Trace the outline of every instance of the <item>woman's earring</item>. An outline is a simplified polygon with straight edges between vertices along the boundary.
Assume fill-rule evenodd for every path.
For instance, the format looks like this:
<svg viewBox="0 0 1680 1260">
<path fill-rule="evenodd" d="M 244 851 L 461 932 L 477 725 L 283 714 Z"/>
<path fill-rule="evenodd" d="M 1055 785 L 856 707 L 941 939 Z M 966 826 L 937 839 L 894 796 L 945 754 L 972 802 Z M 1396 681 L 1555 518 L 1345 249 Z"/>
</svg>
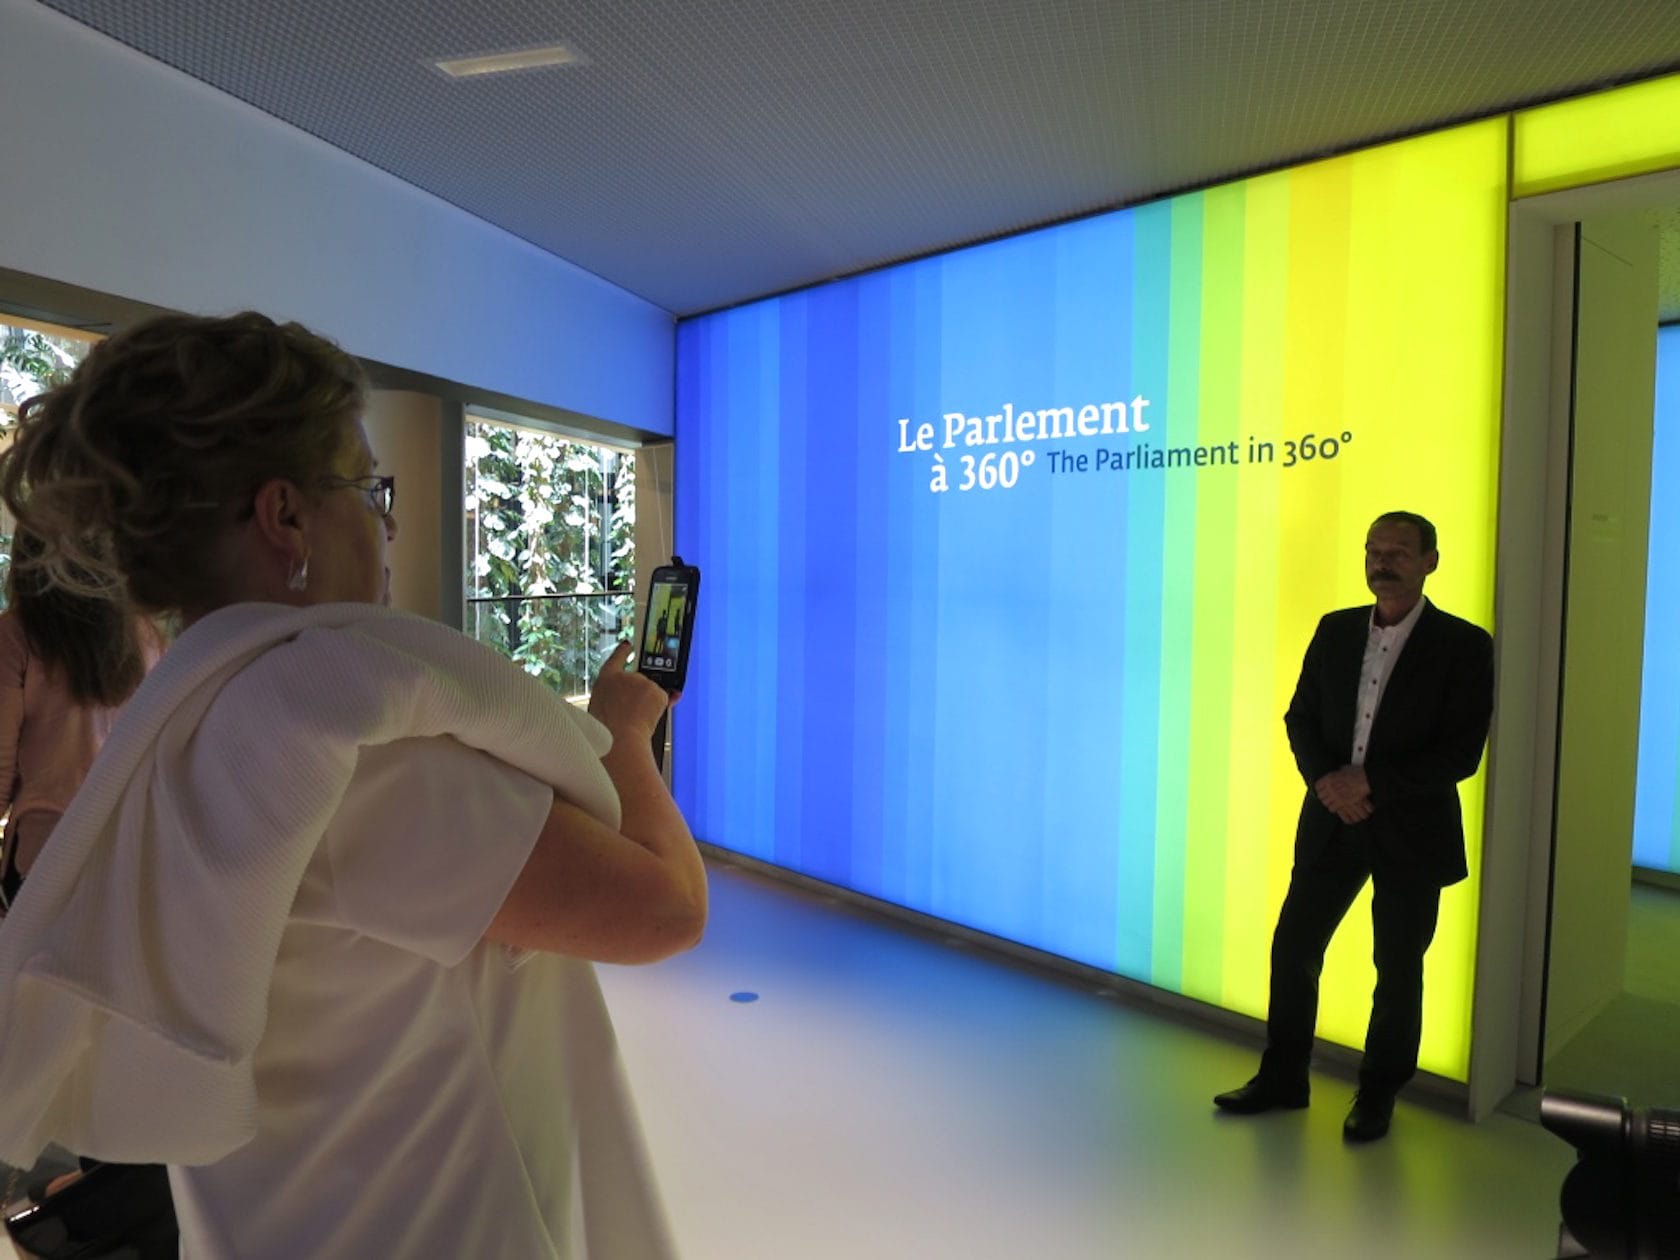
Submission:
<svg viewBox="0 0 1680 1260">
<path fill-rule="evenodd" d="M 309 562 L 306 555 L 301 564 L 290 576 L 287 583 L 288 589 L 295 592 L 302 592 L 306 590 L 308 583 L 308 572 Z"/>
</svg>

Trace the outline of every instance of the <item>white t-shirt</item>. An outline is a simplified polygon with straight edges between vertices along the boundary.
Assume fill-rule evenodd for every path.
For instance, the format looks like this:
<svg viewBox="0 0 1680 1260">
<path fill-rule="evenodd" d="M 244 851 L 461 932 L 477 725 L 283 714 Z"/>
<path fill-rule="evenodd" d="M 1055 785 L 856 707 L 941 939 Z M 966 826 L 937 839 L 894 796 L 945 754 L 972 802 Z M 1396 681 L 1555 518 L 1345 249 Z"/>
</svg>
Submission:
<svg viewBox="0 0 1680 1260">
<path fill-rule="evenodd" d="M 254 1068 L 258 1099 L 257 1136 L 213 1165 L 170 1168 L 185 1260 L 401 1260 L 406 1257 L 484 1260 L 664 1260 L 674 1256 L 607 1014 L 591 964 L 553 955 L 515 956 L 480 939 L 530 852 L 552 804 L 552 790 L 523 772 L 448 738 L 424 738 L 364 748 L 345 799 L 308 866 L 282 937 Z"/>
</svg>

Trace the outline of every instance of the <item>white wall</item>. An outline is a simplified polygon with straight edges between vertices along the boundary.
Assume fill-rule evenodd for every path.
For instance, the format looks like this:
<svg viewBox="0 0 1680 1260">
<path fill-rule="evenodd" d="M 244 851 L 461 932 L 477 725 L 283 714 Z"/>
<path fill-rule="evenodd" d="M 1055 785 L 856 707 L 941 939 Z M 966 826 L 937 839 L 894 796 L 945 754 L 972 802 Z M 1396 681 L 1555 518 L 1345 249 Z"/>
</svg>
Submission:
<svg viewBox="0 0 1680 1260">
<path fill-rule="evenodd" d="M 1517 199 L 1510 215 L 1496 634 L 1498 669 L 1478 946 L 1470 1091 L 1472 1116 L 1484 1118 L 1516 1084 L 1543 1083 L 1542 1048 L 1549 1058 L 1594 1010 L 1622 956 L 1621 925 L 1608 886 L 1616 882 L 1625 916 L 1629 873 L 1618 869 L 1614 849 L 1628 849 L 1627 821 L 1599 815 L 1580 787 L 1614 796 L 1619 789 L 1593 783 L 1590 760 L 1637 729 L 1637 694 L 1620 681 L 1631 661 L 1636 690 L 1640 647 L 1636 637 L 1631 658 L 1612 644 L 1606 671 L 1594 664 L 1593 633 L 1643 630 L 1643 618 L 1626 610 L 1633 591 L 1623 581 L 1611 620 L 1586 616 L 1586 642 L 1577 632 L 1582 613 L 1593 614 L 1594 585 L 1624 565 L 1632 529 L 1643 538 L 1645 505 L 1631 502 L 1603 476 L 1636 455 L 1631 412 L 1605 423 L 1603 403 L 1651 386 L 1655 289 L 1638 290 L 1640 268 L 1615 264 L 1648 255 L 1636 239 L 1609 239 L 1633 228 L 1626 217 L 1680 201 L 1680 170 Z M 1591 247 L 1580 315 L 1590 323 L 1588 358 L 1609 350 L 1597 373 L 1613 386 L 1607 393 L 1587 384 L 1586 410 L 1574 422 L 1574 439 L 1598 450 L 1572 451 L 1576 345 L 1576 228 L 1584 220 Z M 1568 638 L 1569 678 L 1562 690 L 1593 703 L 1596 713 L 1572 712 L 1562 733 L 1586 757 L 1571 775 L 1558 763 L 1567 574 L 1570 602 L 1580 601 Z M 1620 539 L 1587 538 L 1608 497 L 1614 514 Z M 1598 282 L 1621 273 L 1628 301 L 1611 301 L 1606 323 Z M 1581 892 L 1603 915 L 1579 905 L 1553 909 L 1553 888 L 1565 902 Z M 1586 457 L 1574 470 L 1578 497 L 1571 522 L 1571 455 Z M 1649 401 L 1639 419 L 1645 433 L 1648 488 Z M 1621 688 L 1595 698 L 1597 687 Z"/>
<path fill-rule="evenodd" d="M 1644 215 L 1583 221 L 1579 246 L 1568 584 L 1550 952 L 1544 1053 L 1548 1062 L 1621 991 L 1628 915 L 1644 617 L 1658 284 L 1658 240 L 1654 223 Z"/>
<path fill-rule="evenodd" d="M 29 0 L 0 0 L 0 266 L 159 306 L 208 314 L 251 307 L 306 323 L 359 356 L 660 434 L 673 432 L 674 328 L 668 313 L 306 134 Z"/>
<path fill-rule="evenodd" d="M 438 398 L 410 391 L 371 390 L 363 424 L 380 471 L 397 477 L 396 517 L 399 530 L 388 551 L 393 606 L 436 619 L 449 620 L 445 599 L 459 599 L 458 587 L 445 594 L 438 562 L 444 529 L 461 530 L 460 503 L 446 504 L 441 490 L 440 451 L 445 408 Z"/>
<path fill-rule="evenodd" d="M 1469 1086 L 1470 1115 L 1480 1121 L 1503 1101 L 1518 1081 L 1538 1081 L 1539 1021 L 1549 883 L 1549 843 L 1556 736 L 1567 473 L 1574 230 L 1520 202 L 1509 216 L 1505 388 L 1501 451 L 1496 603 L 1497 696 L 1490 746 Z"/>
</svg>

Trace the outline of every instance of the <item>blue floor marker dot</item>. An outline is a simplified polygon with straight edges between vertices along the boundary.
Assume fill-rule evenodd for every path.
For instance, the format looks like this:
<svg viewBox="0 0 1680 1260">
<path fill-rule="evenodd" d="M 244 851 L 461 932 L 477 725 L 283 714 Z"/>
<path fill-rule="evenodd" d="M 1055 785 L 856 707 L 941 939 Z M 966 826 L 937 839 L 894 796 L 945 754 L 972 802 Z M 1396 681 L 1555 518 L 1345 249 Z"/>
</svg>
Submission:
<svg viewBox="0 0 1680 1260">
<path fill-rule="evenodd" d="M 758 1000 L 759 995 L 751 991 L 738 991 L 731 994 L 729 1000 L 738 1003 L 750 1003 Z"/>
</svg>

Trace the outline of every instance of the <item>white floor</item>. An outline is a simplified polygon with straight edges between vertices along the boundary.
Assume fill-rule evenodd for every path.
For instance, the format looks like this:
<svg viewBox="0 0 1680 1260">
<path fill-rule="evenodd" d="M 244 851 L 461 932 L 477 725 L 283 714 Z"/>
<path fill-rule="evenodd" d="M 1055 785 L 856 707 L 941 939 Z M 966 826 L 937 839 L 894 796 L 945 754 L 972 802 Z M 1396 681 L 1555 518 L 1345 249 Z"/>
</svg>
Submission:
<svg viewBox="0 0 1680 1260">
<path fill-rule="evenodd" d="M 1361 1260 L 1539 1260 L 1556 1254 L 1557 1192 L 1574 1152 L 1534 1124 L 1501 1114 L 1478 1126 L 1403 1099 L 1387 1141 L 1350 1150 L 1339 1136 L 1351 1087 L 1341 1078 L 1317 1076 L 1312 1109 L 1248 1119 L 1217 1115 L 1210 1095 L 1247 1079 L 1255 1054 L 1223 1037 L 737 871 L 714 871 L 712 929 L 694 953 L 648 969 L 603 968 L 605 985 L 686 1260 L 995 1260 L 1118 1257 L 1357 1257 Z M 758 993 L 753 1003 L 730 1001 L 738 990 Z"/>
<path fill-rule="evenodd" d="M 1120 1257 L 1277 1257 L 1346 1260 L 1540 1260 L 1555 1255 L 1557 1187 L 1574 1159 L 1569 1148 L 1533 1124 L 1503 1114 L 1477 1126 L 1403 1099 L 1388 1140 L 1349 1150 L 1339 1136 L 1350 1088 L 1342 1078 L 1316 1076 L 1312 1109 L 1248 1119 L 1217 1115 L 1209 1097 L 1251 1073 L 1254 1051 L 1210 1032 L 737 871 L 714 869 L 712 928 L 697 951 L 655 967 L 601 969 L 685 1260 L 1081 1260 Z"/>
<path fill-rule="evenodd" d="M 1547 1085 L 1552 1088 L 1626 1097 L 1632 1105 L 1672 1108 L 1680 1104 L 1680 967 L 1680 892 L 1639 883 L 1632 884 L 1622 989 L 1583 1030 L 1562 1045 L 1548 1042 Z"/>
</svg>

